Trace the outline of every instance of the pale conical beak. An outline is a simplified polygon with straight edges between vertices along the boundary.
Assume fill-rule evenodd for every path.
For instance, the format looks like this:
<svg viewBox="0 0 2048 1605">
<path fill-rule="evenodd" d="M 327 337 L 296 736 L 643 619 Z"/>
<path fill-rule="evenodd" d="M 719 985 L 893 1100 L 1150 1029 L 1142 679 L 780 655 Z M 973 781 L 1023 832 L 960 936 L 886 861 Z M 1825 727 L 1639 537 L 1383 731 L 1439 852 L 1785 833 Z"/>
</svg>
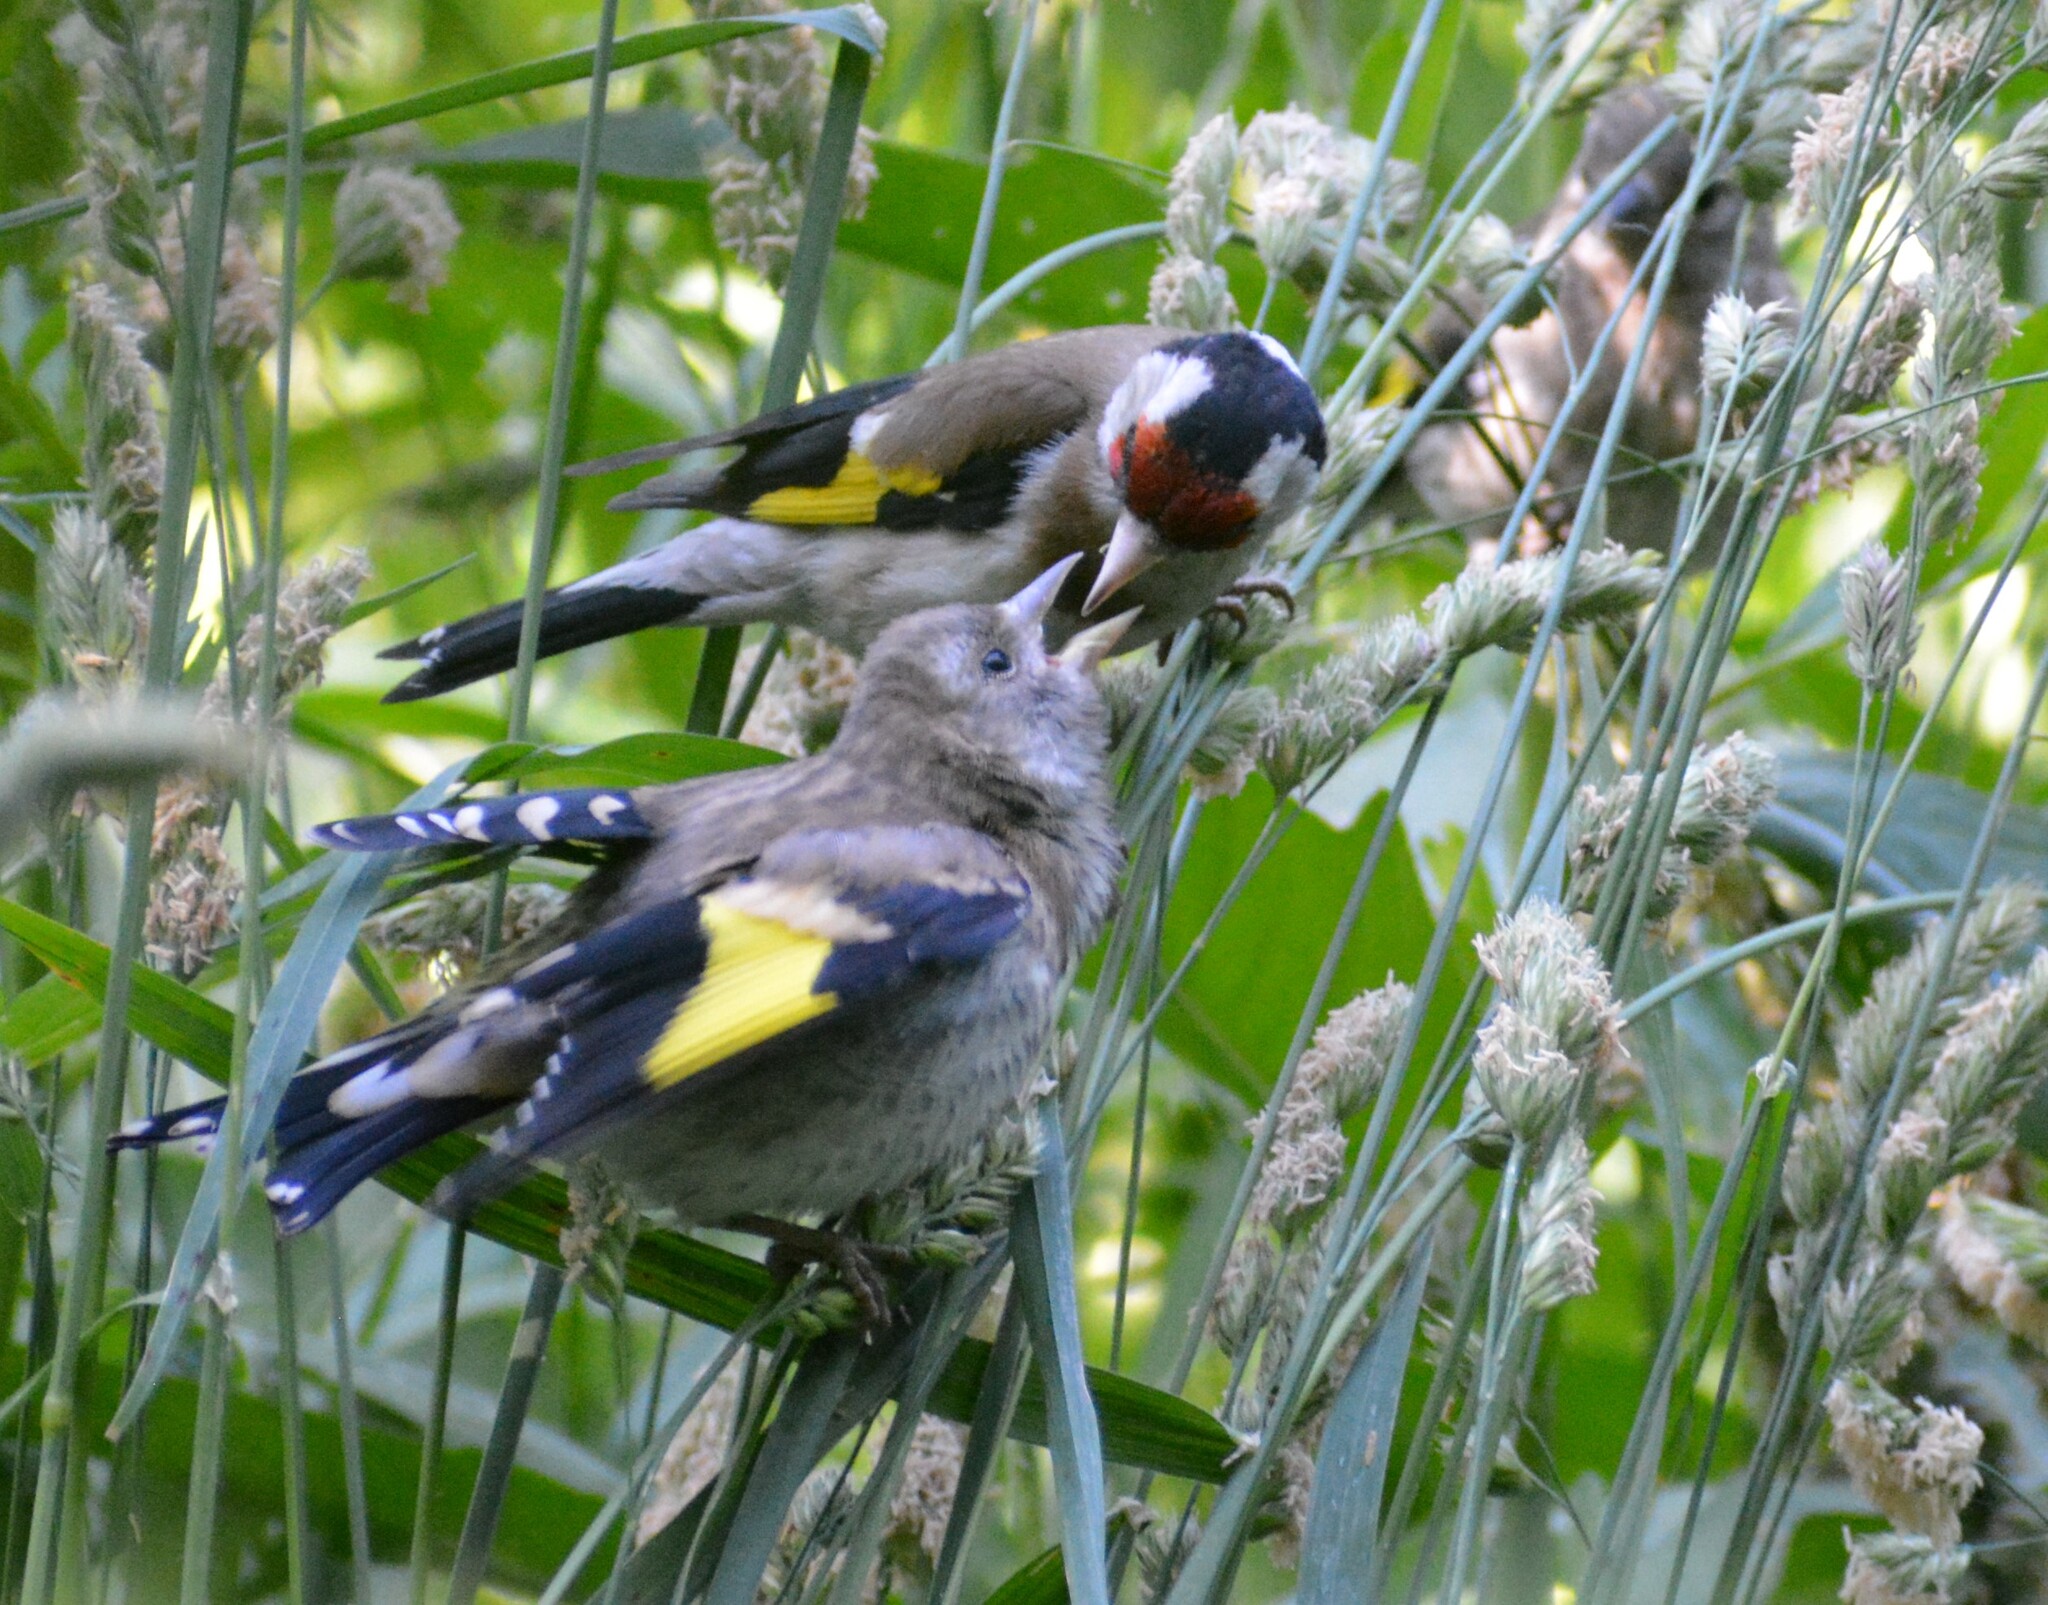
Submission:
<svg viewBox="0 0 2048 1605">
<path fill-rule="evenodd" d="M 1075 668 L 1084 674 L 1092 674 L 1102 661 L 1111 654 L 1143 609 L 1133 608 L 1084 630 L 1071 637 L 1053 660 L 1064 668 Z"/>
<path fill-rule="evenodd" d="M 1038 628 L 1053 604 L 1066 578 L 1084 554 L 1077 552 L 1056 563 L 1002 604 L 1003 609 L 1023 628 Z"/>
<path fill-rule="evenodd" d="M 1118 518 L 1104 556 L 1100 572 L 1083 606 L 1083 616 L 1094 612 L 1115 593 L 1161 560 L 1166 554 L 1163 539 L 1148 525 L 1128 511 Z"/>
</svg>

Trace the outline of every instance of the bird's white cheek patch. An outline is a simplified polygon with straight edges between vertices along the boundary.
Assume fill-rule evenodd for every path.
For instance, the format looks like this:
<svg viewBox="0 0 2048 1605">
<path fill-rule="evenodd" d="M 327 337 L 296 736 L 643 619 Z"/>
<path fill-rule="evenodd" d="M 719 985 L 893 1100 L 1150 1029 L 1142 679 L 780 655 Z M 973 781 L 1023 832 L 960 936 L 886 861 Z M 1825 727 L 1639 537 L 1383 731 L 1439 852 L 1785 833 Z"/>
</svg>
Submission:
<svg viewBox="0 0 2048 1605">
<path fill-rule="evenodd" d="M 1163 424 L 1185 410 L 1213 387 L 1213 375 L 1207 363 L 1196 357 L 1170 358 L 1170 366 L 1164 380 L 1143 406 L 1142 418 Z"/>
<path fill-rule="evenodd" d="M 1111 396 L 1098 429 L 1098 448 L 1106 458 L 1111 444 L 1143 418 L 1163 422 L 1185 408 L 1210 388 L 1214 378 L 1205 363 L 1196 358 L 1178 357 L 1155 351 L 1140 357 L 1125 380 Z"/>
</svg>

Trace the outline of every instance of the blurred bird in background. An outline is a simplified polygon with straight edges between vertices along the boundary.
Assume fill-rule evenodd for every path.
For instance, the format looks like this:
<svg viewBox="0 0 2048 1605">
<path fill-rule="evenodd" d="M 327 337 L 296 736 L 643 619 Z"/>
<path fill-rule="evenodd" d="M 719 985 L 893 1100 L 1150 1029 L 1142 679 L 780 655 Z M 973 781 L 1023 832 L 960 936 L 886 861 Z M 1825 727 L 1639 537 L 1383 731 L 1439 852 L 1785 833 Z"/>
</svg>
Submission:
<svg viewBox="0 0 2048 1605">
<path fill-rule="evenodd" d="M 377 1170 L 443 1134 L 510 1110 L 494 1148 L 446 1182 L 438 1204 L 458 1217 L 538 1158 L 592 1152 L 644 1205 L 765 1234 L 815 1257 L 838 1258 L 872 1317 L 877 1295 L 855 1249 L 790 1217 L 835 1214 L 957 1159 L 1028 1090 L 1052 1030 L 1063 976 L 1098 935 L 1124 855 L 1112 822 L 1105 715 L 1091 676 L 1132 619 L 1123 613 L 1047 652 L 1042 624 L 1079 559 L 1070 555 L 1005 603 L 924 611 L 881 633 L 834 746 L 812 759 L 663 786 L 530 793 L 320 826 L 316 839 L 340 851 L 593 843 L 606 855 L 557 920 L 507 956 L 496 973 L 300 1074 L 283 1096 L 267 1193 L 282 1233 L 307 1229 Z M 224 1099 L 138 1121 L 114 1139 L 123 1148 L 212 1135 Z"/>
<path fill-rule="evenodd" d="M 1459 404 L 1419 434 L 1380 507 L 1400 517 L 1424 512 L 1468 539 L 1497 538 L 1549 431 L 1566 431 L 1551 459 L 1523 541 L 1542 545 L 1566 535 L 1637 342 L 1649 341 L 1606 488 L 1606 536 L 1629 546 L 1669 551 L 1679 517 L 1685 468 L 1658 466 L 1697 449 L 1702 329 L 1714 296 L 1733 289 L 1754 307 L 1795 303 L 1767 206 L 1748 209 L 1732 174 L 1717 176 L 1702 190 L 1682 240 L 1668 293 L 1646 333 L 1640 292 L 1606 347 L 1578 404 L 1563 418 L 1567 392 L 1589 364 L 1598 335 L 1619 306 L 1652 238 L 1690 179 L 1695 148 L 1682 128 L 1674 128 L 1595 220 L 1573 239 L 1547 279 L 1553 303 L 1525 323 L 1501 328 L 1464 380 Z M 1607 95 L 1589 114 L 1580 151 L 1555 201 L 1519 235 L 1531 257 L 1547 255 L 1589 195 L 1667 122 L 1672 104 L 1655 85 L 1635 85 Z M 1466 286 L 1433 309 L 1415 343 L 1430 376 L 1451 359 L 1490 305 Z M 1719 535 L 1710 525 L 1697 551 L 1712 551 Z"/>
<path fill-rule="evenodd" d="M 1114 595 L 1141 609 L 1126 648 L 1167 637 L 1243 580 L 1268 534 L 1296 511 L 1313 491 L 1326 450 L 1316 397 L 1283 347 L 1260 333 L 1185 334 L 1143 326 L 1103 326 L 1015 344 L 950 365 L 849 387 L 714 435 L 614 456 L 576 470 L 596 474 L 714 448 L 739 448 L 731 462 L 667 473 L 614 500 L 614 510 L 685 508 L 719 515 L 657 548 L 546 594 L 537 647 L 542 658 L 654 625 L 792 624 L 860 653 L 898 616 L 951 602 L 995 602 L 1070 553 L 1083 557 L 1047 621 L 1055 645 Z M 425 698 L 513 667 L 522 611 L 516 601 L 430 631 L 383 654 L 422 664 L 385 699 Z"/>
</svg>

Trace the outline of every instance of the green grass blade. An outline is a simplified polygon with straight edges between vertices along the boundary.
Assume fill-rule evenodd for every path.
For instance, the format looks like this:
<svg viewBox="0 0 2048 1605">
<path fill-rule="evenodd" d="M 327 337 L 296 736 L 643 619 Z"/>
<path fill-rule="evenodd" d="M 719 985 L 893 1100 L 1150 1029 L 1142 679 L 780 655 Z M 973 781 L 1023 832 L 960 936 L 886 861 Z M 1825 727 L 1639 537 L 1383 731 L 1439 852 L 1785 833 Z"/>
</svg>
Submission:
<svg viewBox="0 0 2048 1605">
<path fill-rule="evenodd" d="M 1398 1290 L 1369 1335 L 1333 1405 L 1319 1451 L 1303 1542 L 1297 1597 L 1302 1605 L 1345 1605 L 1371 1597 L 1365 1582 L 1379 1576 L 1378 1527 L 1387 1467 L 1403 1383 L 1428 1274 L 1429 1256 L 1426 1245 L 1416 1248 Z"/>
<path fill-rule="evenodd" d="M 1012 1241 L 1016 1283 L 1045 1391 L 1047 1434 L 1053 1461 L 1069 1587 L 1079 1605 L 1107 1605 L 1109 1592 L 1102 1536 L 1106 1520 L 1105 1481 L 1100 1426 L 1086 1380 L 1076 1293 L 1069 1177 L 1056 1103 L 1048 1099 L 1039 1104 L 1040 1163 L 1032 1184 L 1018 1195 Z"/>
<path fill-rule="evenodd" d="M 706 1605 L 751 1605 L 793 1498 L 833 1439 L 834 1414 L 861 1353 L 862 1343 L 852 1335 L 836 1334 L 814 1344 L 799 1363 L 788 1386 L 726 1530 L 717 1566 L 705 1593 Z"/>
</svg>

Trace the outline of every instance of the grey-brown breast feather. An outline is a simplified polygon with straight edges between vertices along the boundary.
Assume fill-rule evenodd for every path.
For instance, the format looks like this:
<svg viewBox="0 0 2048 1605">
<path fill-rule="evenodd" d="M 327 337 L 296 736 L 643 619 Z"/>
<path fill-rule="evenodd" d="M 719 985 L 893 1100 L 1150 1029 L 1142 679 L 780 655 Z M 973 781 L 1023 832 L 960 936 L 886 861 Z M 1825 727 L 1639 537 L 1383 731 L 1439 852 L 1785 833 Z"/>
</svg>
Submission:
<svg viewBox="0 0 2048 1605">
<path fill-rule="evenodd" d="M 1021 342 L 927 373 L 907 394 L 884 403 L 884 421 L 866 448 L 869 457 L 885 470 L 914 465 L 940 475 L 951 474 L 976 453 L 1029 447 L 1068 434 L 1096 417 L 1141 355 L 1183 335 L 1178 331 L 1118 325 L 1069 332 Z"/>
</svg>

